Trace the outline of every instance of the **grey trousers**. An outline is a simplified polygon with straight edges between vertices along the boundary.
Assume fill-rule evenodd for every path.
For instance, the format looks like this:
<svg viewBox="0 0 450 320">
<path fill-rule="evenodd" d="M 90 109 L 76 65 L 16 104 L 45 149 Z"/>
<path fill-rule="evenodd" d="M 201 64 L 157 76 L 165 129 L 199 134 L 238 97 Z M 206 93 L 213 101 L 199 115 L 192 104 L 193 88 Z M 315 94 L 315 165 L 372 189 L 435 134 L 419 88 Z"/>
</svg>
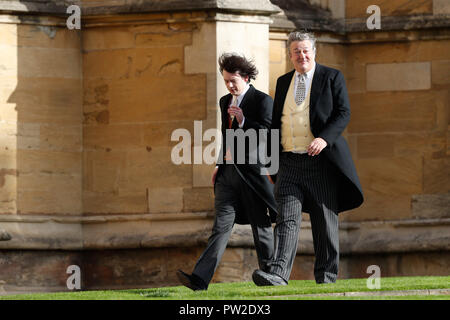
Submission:
<svg viewBox="0 0 450 320">
<path fill-rule="evenodd" d="M 236 170 L 233 165 L 225 165 L 224 170 L 216 180 L 215 191 L 215 219 L 211 235 L 208 240 L 207 246 L 194 267 L 193 274 L 201 278 L 207 286 L 211 280 L 226 248 L 235 220 L 236 211 L 239 210 L 246 214 L 251 226 L 260 269 L 267 270 L 267 265 L 273 257 L 274 249 L 274 245 L 273 230 L 271 224 L 270 218 L 267 214 L 267 208 L 264 203 L 255 193 L 242 179 Z M 259 221 L 264 220 L 264 222 L 257 223 L 255 218 L 257 214 Z M 261 215 L 268 217 L 261 220 Z"/>
<path fill-rule="evenodd" d="M 315 256 L 314 273 L 317 283 L 335 282 L 338 274 L 339 258 L 339 248 L 337 202 L 337 174 L 336 169 L 322 153 L 313 157 L 306 154 L 297 154 L 283 151 L 280 156 L 280 166 L 275 187 L 275 196 L 278 206 L 278 214 L 275 229 L 275 255 L 270 267 L 270 271 L 288 281 L 290 276 L 297 250 L 299 233 L 301 221 L 302 205 L 306 201 L 311 209 L 310 216 Z"/>
</svg>

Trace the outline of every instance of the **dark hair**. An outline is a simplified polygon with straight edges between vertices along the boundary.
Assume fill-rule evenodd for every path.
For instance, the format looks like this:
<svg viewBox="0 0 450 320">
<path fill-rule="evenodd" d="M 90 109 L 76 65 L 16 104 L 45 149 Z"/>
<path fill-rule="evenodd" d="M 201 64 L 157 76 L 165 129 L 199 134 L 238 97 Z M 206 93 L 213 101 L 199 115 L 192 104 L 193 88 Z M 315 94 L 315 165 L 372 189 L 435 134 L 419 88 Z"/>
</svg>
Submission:
<svg viewBox="0 0 450 320">
<path fill-rule="evenodd" d="M 249 76 L 249 81 L 256 78 L 258 71 L 256 67 L 253 63 L 253 61 L 249 60 L 244 56 L 234 53 L 225 53 L 220 56 L 218 61 L 219 65 L 220 72 L 223 73 L 223 69 L 224 70 L 230 73 L 234 73 L 238 72 L 241 77 Z"/>
</svg>

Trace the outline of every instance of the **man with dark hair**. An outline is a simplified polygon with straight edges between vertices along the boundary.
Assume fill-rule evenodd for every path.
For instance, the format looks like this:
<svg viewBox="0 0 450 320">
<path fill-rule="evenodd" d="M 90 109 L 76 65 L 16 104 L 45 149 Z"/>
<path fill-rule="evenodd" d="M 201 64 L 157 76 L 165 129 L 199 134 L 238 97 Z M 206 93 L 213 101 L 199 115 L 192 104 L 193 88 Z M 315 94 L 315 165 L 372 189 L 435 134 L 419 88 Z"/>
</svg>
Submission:
<svg viewBox="0 0 450 320">
<path fill-rule="evenodd" d="M 273 193 L 273 186 L 269 176 L 261 175 L 263 165 L 260 160 L 253 164 L 249 159 L 253 146 L 245 140 L 245 148 L 235 144 L 236 136 L 231 136 L 226 132 L 255 133 L 262 129 L 269 130 L 271 122 L 273 102 L 271 97 L 249 85 L 250 79 L 255 79 L 258 71 L 252 62 L 237 54 L 223 54 L 219 59 L 219 67 L 229 93 L 221 98 L 219 103 L 222 117 L 222 150 L 212 177 L 215 194 L 215 219 L 211 235 L 208 240 L 207 247 L 196 263 L 192 275 L 179 270 L 176 275 L 182 284 L 193 290 L 206 290 L 211 280 L 224 252 L 233 227 L 234 223 L 251 225 L 259 266 L 263 270 L 267 270 L 267 263 L 273 258 L 273 232 L 271 223 L 275 222 L 276 212 L 276 205 Z M 239 157 L 239 152 L 243 153 L 244 162 L 236 161 Z"/>
<path fill-rule="evenodd" d="M 340 71 L 315 63 L 315 39 L 312 34 L 303 32 L 294 32 L 289 35 L 287 44 L 291 61 L 296 69 L 278 78 L 276 88 L 271 129 L 280 130 L 280 163 L 275 185 L 275 196 L 278 206 L 278 215 L 275 230 L 275 254 L 269 270 L 256 270 L 253 274 L 253 280 L 258 285 L 287 285 L 297 250 L 302 211 L 309 213 L 310 217 L 315 255 L 314 274 L 317 283 L 333 283 L 337 280 L 339 259 L 339 246 L 338 213 L 358 207 L 363 203 L 363 194 L 347 143 L 341 135 L 350 120 L 350 106 L 344 78 Z"/>
</svg>

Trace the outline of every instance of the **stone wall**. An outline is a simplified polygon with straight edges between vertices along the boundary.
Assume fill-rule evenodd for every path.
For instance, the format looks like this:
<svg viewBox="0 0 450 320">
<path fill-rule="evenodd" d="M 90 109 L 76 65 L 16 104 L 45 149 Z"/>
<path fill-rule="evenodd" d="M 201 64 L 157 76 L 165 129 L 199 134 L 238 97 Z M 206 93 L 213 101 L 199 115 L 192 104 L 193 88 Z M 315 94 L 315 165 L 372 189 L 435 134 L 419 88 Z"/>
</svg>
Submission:
<svg viewBox="0 0 450 320">
<path fill-rule="evenodd" d="M 68 30 L 65 25 L 67 2 L 48 2 L 37 0 L 24 3 L 17 1 L 2 2 L 0 20 L 0 234 L 5 230 L 12 239 L 0 242 L 0 281 L 7 292 L 26 290 L 65 290 L 66 269 L 71 263 L 82 266 L 83 289 L 138 287 L 176 284 L 174 271 L 178 268 L 190 270 L 204 247 L 212 224 L 213 192 L 210 180 L 213 165 L 203 163 L 175 166 L 171 160 L 171 150 L 179 141 L 170 141 L 174 129 L 185 128 L 192 134 L 192 158 L 199 155 L 210 142 L 194 139 L 195 135 L 220 126 L 217 100 L 227 92 L 217 66 L 217 59 L 224 51 L 238 51 L 254 59 L 260 72 L 254 86 L 273 96 L 277 77 L 292 69 L 286 50 L 287 33 L 292 29 L 307 26 L 318 35 L 317 62 L 342 70 L 345 76 L 351 101 L 352 119 L 345 133 L 365 192 L 365 202 L 361 208 L 340 215 L 341 263 L 340 278 L 365 277 L 368 264 L 379 264 L 383 275 L 447 275 L 450 263 L 448 254 L 449 236 L 448 124 L 450 40 L 448 25 L 449 7 L 445 1 L 369 1 L 382 8 L 382 30 L 367 31 L 366 25 L 368 1 L 272 0 L 282 10 L 279 14 L 267 1 L 257 0 L 259 4 L 247 1 L 120 1 L 83 4 L 82 30 Z M 236 225 L 221 265 L 215 274 L 214 281 L 248 281 L 257 265 L 250 228 Z M 308 214 L 304 214 L 297 258 L 292 275 L 292 279 L 312 279 L 313 247 Z M 202 129 L 194 133 L 194 121 L 201 121 Z"/>
<path fill-rule="evenodd" d="M 176 1 L 136 3 L 82 3 L 82 30 L 69 30 L 66 26 L 66 3 L 36 1 L 25 2 L 15 1 L 0 4 L 1 15 L 2 77 L 1 139 L 0 194 L 0 228 L 7 232 L 0 245 L 1 277 L 9 291 L 40 287 L 52 290 L 60 288 L 67 266 L 74 261 L 84 267 L 89 259 L 83 250 L 92 249 L 107 255 L 107 249 L 137 249 L 139 259 L 157 255 L 159 248 L 186 248 L 204 245 L 212 224 L 213 190 L 210 180 L 215 164 L 205 164 L 200 157 L 209 141 L 203 142 L 203 134 L 207 129 L 220 127 L 219 98 L 227 92 L 217 65 L 217 58 L 225 51 L 237 51 L 255 60 L 261 74 L 253 85 L 268 93 L 269 15 L 276 11 L 268 1 L 260 1 L 258 6 L 236 1 L 184 2 Z M 171 161 L 172 148 L 180 141 L 171 141 L 174 129 L 186 129 L 191 135 L 192 161 L 200 154 L 199 163 L 176 165 Z M 86 282 L 86 288 L 93 288 L 108 280 L 108 271 Z M 163 277 L 150 271 L 151 283 L 168 283 L 173 276 Z M 93 261 L 89 268 L 102 270 L 101 263 Z M 54 260 L 53 250 L 61 250 L 60 258 Z M 139 286 L 139 277 L 130 275 L 135 286 Z M 201 129 L 194 129 L 194 120 L 201 124 Z M 168 253 L 186 250 L 168 249 Z M 87 277 L 91 270 L 82 270 Z"/>
<path fill-rule="evenodd" d="M 10 17 L 3 17 L 0 24 L 1 66 L 0 70 L 1 92 L 0 122 L 2 128 L 0 138 L 0 215 L 13 214 L 37 214 L 78 215 L 82 214 L 81 191 L 82 128 L 81 124 L 82 86 L 81 57 L 80 50 L 81 46 L 79 34 L 65 29 L 40 25 L 19 24 Z"/>
</svg>

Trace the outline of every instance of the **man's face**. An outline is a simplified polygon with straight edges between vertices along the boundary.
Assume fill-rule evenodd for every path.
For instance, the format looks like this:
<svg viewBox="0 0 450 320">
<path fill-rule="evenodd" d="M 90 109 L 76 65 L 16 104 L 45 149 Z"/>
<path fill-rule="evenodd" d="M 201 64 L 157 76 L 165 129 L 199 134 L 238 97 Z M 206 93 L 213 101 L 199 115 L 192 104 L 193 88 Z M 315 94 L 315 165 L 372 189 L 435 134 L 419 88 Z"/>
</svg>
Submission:
<svg viewBox="0 0 450 320">
<path fill-rule="evenodd" d="M 248 80 L 248 76 L 244 77 L 243 77 L 238 73 L 240 72 L 230 73 L 225 70 L 224 69 L 222 73 L 224 80 L 225 84 L 228 90 L 232 95 L 237 96 L 238 96 L 243 93 L 243 92 L 246 87 Z"/>
<path fill-rule="evenodd" d="M 314 64 L 315 58 L 315 52 L 312 46 L 312 42 L 309 40 L 305 40 L 301 41 L 296 41 L 292 42 L 289 49 L 290 55 L 290 59 L 293 64 L 297 72 L 303 73 L 307 72 L 311 70 Z"/>
</svg>

